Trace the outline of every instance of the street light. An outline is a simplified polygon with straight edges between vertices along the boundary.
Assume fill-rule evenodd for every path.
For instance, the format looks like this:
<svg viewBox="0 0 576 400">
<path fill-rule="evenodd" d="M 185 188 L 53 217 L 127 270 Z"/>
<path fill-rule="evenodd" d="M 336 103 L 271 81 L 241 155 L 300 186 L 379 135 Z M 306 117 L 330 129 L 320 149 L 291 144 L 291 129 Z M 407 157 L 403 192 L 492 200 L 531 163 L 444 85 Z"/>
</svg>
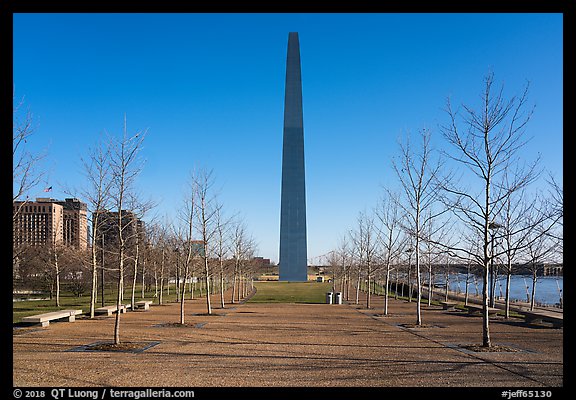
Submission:
<svg viewBox="0 0 576 400">
<path fill-rule="evenodd" d="M 490 272 L 490 307 L 494 307 L 495 305 L 494 293 L 495 289 L 494 256 L 494 241 L 495 233 L 499 227 L 503 226 L 493 221 L 489 223 L 488 227 L 491 231 L 491 249 Z"/>
</svg>

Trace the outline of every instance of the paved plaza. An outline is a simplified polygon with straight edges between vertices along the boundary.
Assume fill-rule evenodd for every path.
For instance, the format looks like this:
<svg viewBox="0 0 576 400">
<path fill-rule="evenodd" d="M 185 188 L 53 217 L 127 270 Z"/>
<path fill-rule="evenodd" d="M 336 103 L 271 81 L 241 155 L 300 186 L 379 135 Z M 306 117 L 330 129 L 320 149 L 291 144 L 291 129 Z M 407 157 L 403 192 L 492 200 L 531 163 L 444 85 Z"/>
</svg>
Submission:
<svg viewBox="0 0 576 400">
<path fill-rule="evenodd" d="M 215 295 L 213 315 L 206 315 L 205 299 L 187 300 L 186 305 L 187 327 L 175 327 L 170 323 L 179 322 L 180 304 L 154 305 L 147 311 L 128 312 L 121 315 L 121 341 L 147 344 L 147 348 L 140 352 L 85 351 L 85 345 L 113 340 L 114 317 L 81 318 L 73 322 L 51 323 L 49 327 L 16 329 L 13 338 L 13 383 L 15 387 L 50 387 L 408 387 L 484 387 L 535 388 L 563 386 L 563 329 L 528 325 L 522 319 L 494 317 L 490 324 L 493 344 L 509 347 L 513 352 L 473 352 L 461 346 L 482 343 L 481 317 L 470 316 L 463 312 L 423 306 L 423 327 L 412 328 L 415 318 L 415 303 L 390 299 L 389 316 L 382 316 L 383 297 L 373 297 L 373 309 L 367 310 L 362 305 L 294 304 L 228 304 L 226 309 L 216 308 L 219 303 Z"/>
</svg>

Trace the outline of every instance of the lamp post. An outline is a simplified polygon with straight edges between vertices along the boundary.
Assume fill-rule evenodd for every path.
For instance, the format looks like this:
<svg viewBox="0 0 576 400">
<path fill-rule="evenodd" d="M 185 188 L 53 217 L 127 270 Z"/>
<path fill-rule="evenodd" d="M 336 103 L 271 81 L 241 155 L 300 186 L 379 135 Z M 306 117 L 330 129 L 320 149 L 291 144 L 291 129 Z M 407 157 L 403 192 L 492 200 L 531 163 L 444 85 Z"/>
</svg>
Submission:
<svg viewBox="0 0 576 400">
<path fill-rule="evenodd" d="M 495 299 L 494 300 L 495 282 L 494 259 L 494 245 L 495 233 L 497 229 L 502 226 L 494 221 L 489 223 L 488 227 L 491 231 L 491 247 L 490 270 L 490 307 L 494 307 Z"/>
</svg>

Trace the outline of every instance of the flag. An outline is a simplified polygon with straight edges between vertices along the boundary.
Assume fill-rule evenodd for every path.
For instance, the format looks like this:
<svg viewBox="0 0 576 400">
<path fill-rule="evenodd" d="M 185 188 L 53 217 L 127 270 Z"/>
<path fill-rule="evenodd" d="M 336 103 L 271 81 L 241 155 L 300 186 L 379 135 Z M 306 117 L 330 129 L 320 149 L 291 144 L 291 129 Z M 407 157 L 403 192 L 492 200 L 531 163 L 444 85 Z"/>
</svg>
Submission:
<svg viewBox="0 0 576 400">
<path fill-rule="evenodd" d="M 46 188 L 45 187 L 44 192 L 48 192 L 52 190 L 52 186 Z"/>
</svg>

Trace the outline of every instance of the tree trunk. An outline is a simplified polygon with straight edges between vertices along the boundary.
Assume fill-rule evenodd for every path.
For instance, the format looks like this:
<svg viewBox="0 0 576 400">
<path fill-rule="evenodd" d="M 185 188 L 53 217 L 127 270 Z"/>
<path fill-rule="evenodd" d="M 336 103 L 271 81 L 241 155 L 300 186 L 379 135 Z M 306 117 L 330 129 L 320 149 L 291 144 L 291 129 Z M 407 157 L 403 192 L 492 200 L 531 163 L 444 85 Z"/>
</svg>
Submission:
<svg viewBox="0 0 576 400">
<path fill-rule="evenodd" d="M 349 301 L 351 280 L 350 271 L 347 273 L 346 280 L 346 301 Z"/>
<path fill-rule="evenodd" d="M 164 273 L 165 253 L 164 249 L 162 249 L 161 267 L 160 272 L 160 291 L 158 299 L 159 300 L 159 304 L 162 305 L 163 303 L 163 295 Z"/>
<path fill-rule="evenodd" d="M 188 277 L 188 265 L 187 263 L 185 268 L 184 275 L 184 283 L 181 290 L 180 296 L 180 324 L 184 325 L 185 321 L 185 311 L 184 313 L 185 307 L 185 295 L 186 281 Z"/>
<path fill-rule="evenodd" d="M 367 286 L 367 309 L 370 309 L 371 303 L 371 274 L 370 267 L 368 267 Z"/>
<path fill-rule="evenodd" d="M 384 293 L 384 315 L 388 315 L 388 295 L 389 285 L 390 271 L 390 267 L 388 263 L 386 270 L 385 286 Z"/>
<path fill-rule="evenodd" d="M 223 266 L 221 266 L 220 281 L 220 292 L 221 308 L 225 308 L 224 289 L 224 277 Z"/>
<path fill-rule="evenodd" d="M 92 249 L 92 277 L 91 288 L 90 313 L 90 319 L 94 318 L 95 314 L 95 304 L 97 300 L 96 298 L 97 288 L 97 263 L 96 250 L 96 246 L 93 245 L 91 251 Z"/>
<path fill-rule="evenodd" d="M 105 305 L 105 281 L 104 277 L 105 271 L 105 261 L 104 238 L 104 234 L 102 234 L 102 245 L 101 254 L 102 252 L 101 258 L 102 256 L 101 263 L 101 306 L 104 307 Z"/>
<path fill-rule="evenodd" d="M 397 264 L 396 268 L 395 281 L 395 294 L 394 296 L 397 301 L 398 298 L 398 293 L 399 275 L 399 267 Z"/>
<path fill-rule="evenodd" d="M 416 301 L 417 305 L 416 304 L 417 312 L 417 317 L 416 324 L 420 326 L 421 324 L 422 326 L 421 304 L 421 298 L 422 294 L 421 285 L 421 275 L 419 262 L 418 245 L 419 247 L 418 240 L 416 242 L 416 259 L 417 291 L 417 297 Z"/>
<path fill-rule="evenodd" d="M 180 268 L 177 259 L 176 266 L 176 301 L 179 302 L 180 296 Z"/>
<path fill-rule="evenodd" d="M 57 254 L 55 251 L 54 256 L 55 262 L 56 282 L 56 306 L 60 308 L 60 274 Z"/>
<path fill-rule="evenodd" d="M 466 307 L 468 305 L 469 293 L 469 281 L 470 273 L 469 268 L 467 271 L 465 283 L 465 301 L 464 303 Z"/>
<path fill-rule="evenodd" d="M 532 311 L 534 310 L 535 302 L 535 295 L 537 280 L 537 270 L 535 269 L 533 270 L 532 281 L 531 299 L 530 304 L 530 311 Z"/>
<path fill-rule="evenodd" d="M 158 277 L 156 269 L 154 269 L 154 298 L 157 298 L 159 295 L 158 291 L 159 289 L 158 281 Z"/>
<path fill-rule="evenodd" d="M 233 304 L 235 303 L 236 285 L 237 280 L 236 267 L 235 267 L 233 275 L 232 290 L 231 303 Z"/>
<path fill-rule="evenodd" d="M 510 316 L 510 296 L 511 276 L 511 266 L 510 264 L 508 269 L 506 279 L 506 284 L 505 305 L 505 317 L 507 320 Z"/>
<path fill-rule="evenodd" d="M 139 253 L 139 246 L 137 242 L 136 247 L 136 254 L 134 262 L 134 272 L 131 291 L 131 310 L 134 311 L 135 303 L 135 293 L 137 278 L 137 272 Z"/>
<path fill-rule="evenodd" d="M 123 269 L 124 263 L 123 256 L 124 258 L 123 251 L 120 251 L 120 256 L 119 271 L 117 291 L 117 299 L 116 304 L 117 308 L 115 317 L 114 334 L 114 344 L 116 345 L 120 344 L 120 313 L 121 315 L 120 309 L 122 302 L 123 280 Z"/>
<path fill-rule="evenodd" d="M 433 295 L 433 286 L 434 286 L 432 270 L 432 265 L 429 261 L 428 270 L 428 306 L 431 306 L 431 303 Z"/>
<path fill-rule="evenodd" d="M 208 259 L 206 258 L 204 259 L 205 267 L 205 272 L 206 276 L 205 280 L 206 286 L 206 298 L 207 314 L 211 315 L 212 313 L 210 297 L 210 287 L 209 282 L 210 278 L 209 273 L 209 268 Z"/>
<path fill-rule="evenodd" d="M 184 285 L 181 291 L 180 304 L 180 324 L 184 325 L 185 321 L 185 285 Z"/>
<path fill-rule="evenodd" d="M 145 262 L 146 258 L 144 257 L 142 265 L 142 286 L 141 295 L 141 299 L 144 299 L 145 297 Z"/>
<path fill-rule="evenodd" d="M 407 283 L 408 291 L 408 301 L 411 302 L 412 302 L 412 291 L 411 272 L 411 262 L 409 262 L 408 277 Z"/>
<path fill-rule="evenodd" d="M 355 304 L 358 305 L 359 303 L 359 299 L 360 283 L 361 279 L 360 274 L 358 271 L 358 275 L 356 287 L 356 295 Z"/>
<path fill-rule="evenodd" d="M 491 347 L 490 335 L 489 324 L 489 316 L 488 312 L 489 300 L 488 290 L 489 286 L 489 267 L 487 262 L 485 262 L 483 277 L 483 288 L 482 292 L 483 300 L 483 347 Z"/>
<path fill-rule="evenodd" d="M 449 297 L 449 271 L 447 266 L 446 270 L 445 279 L 445 301 L 448 301 Z"/>
</svg>

